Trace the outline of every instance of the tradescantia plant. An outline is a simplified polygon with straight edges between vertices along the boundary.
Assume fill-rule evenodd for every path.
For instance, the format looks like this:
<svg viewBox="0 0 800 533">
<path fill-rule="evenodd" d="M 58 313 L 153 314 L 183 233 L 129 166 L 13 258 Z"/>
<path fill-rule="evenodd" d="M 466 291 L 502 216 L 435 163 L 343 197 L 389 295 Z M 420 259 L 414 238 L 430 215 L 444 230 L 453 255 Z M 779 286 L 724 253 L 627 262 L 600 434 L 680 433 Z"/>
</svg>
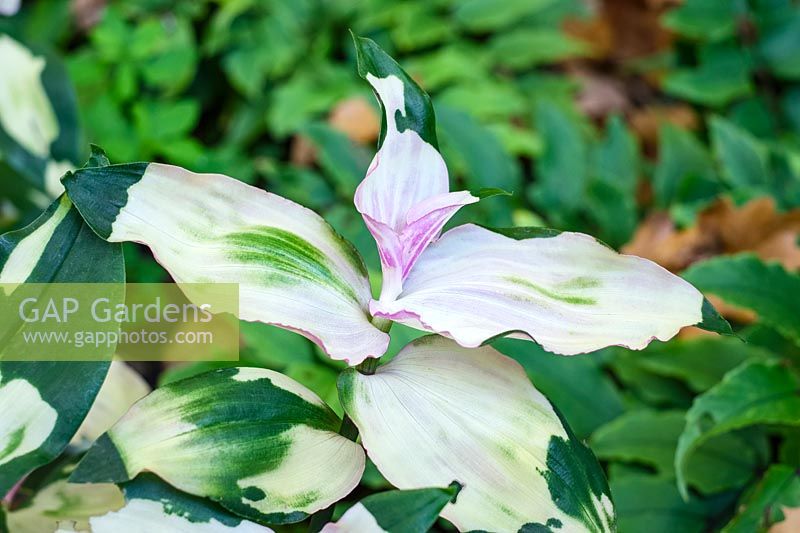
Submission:
<svg viewBox="0 0 800 533">
<path fill-rule="evenodd" d="M 587 235 L 534 228 L 494 229 L 468 224 L 443 232 L 444 225 L 462 207 L 479 201 L 487 192 L 450 192 L 447 168 L 437 149 L 435 118 L 430 99 L 404 71 L 371 40 L 356 37 L 359 74 L 372 85 L 384 112 L 379 149 L 355 195 L 355 205 L 377 243 L 384 277 L 378 299 L 373 299 L 365 266 L 355 249 L 312 210 L 219 174 L 199 174 L 157 162 L 110 165 L 98 151 L 86 166 L 64 176 L 65 193 L 33 226 L 2 238 L 0 281 L 52 280 L 42 274 L 63 263 L 82 268 L 73 280 L 107 266 L 108 279 L 120 278 L 110 266 L 124 240 L 145 243 L 177 283 L 239 283 L 239 317 L 296 331 L 319 345 L 331 358 L 348 363 L 338 380 L 343 420 L 312 391 L 278 372 L 255 368 L 231 368 L 210 372 L 160 387 L 141 400 L 95 442 L 70 477 L 72 483 L 116 483 L 124 487 L 126 506 L 89 522 L 95 531 L 125 530 L 126 524 L 201 531 L 268 531 L 262 524 L 288 524 L 312 517 L 311 529 L 329 531 L 427 531 L 440 514 L 462 531 L 614 531 L 615 513 L 607 484 L 595 456 L 573 434 L 546 398 L 533 387 L 520 365 L 488 345 L 497 336 L 531 339 L 555 354 L 574 355 L 617 344 L 641 350 L 653 339 L 667 340 L 688 324 L 727 334 L 729 326 L 694 287 L 648 260 L 619 254 Z M 22 410 L 15 427 L 0 433 L 0 493 L 6 491 L 28 471 L 53 459 L 65 447 L 88 410 L 108 365 L 93 364 L 99 379 L 65 362 L 64 371 L 91 382 L 84 406 L 77 407 L 37 386 L 35 365 L 27 367 L 28 375 L 6 363 L 0 364 L 0 406 Z M 331 524 L 332 506 L 359 485 L 367 455 L 396 490 L 368 497 Z M 432 333 L 407 345 L 394 359 L 381 365 L 393 321 Z M 13 386 L 38 399 L 28 407 L 17 408 L 2 387 Z M 68 220 L 78 230 L 61 231 Z"/>
</svg>

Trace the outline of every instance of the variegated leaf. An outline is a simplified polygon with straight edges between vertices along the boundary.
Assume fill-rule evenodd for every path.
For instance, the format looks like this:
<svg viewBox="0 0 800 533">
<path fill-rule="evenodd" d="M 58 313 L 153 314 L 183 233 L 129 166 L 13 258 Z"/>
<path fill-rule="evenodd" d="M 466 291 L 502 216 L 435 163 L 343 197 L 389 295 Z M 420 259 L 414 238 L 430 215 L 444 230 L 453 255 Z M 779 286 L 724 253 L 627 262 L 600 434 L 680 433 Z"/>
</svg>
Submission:
<svg viewBox="0 0 800 533">
<path fill-rule="evenodd" d="M 271 523 L 285 523 L 298 521 L 342 498 L 358 484 L 365 465 L 365 456 L 360 446 L 338 434 L 340 420 L 330 408 L 312 392 L 289 378 L 272 371 L 254 368 L 230 368 L 204 374 L 161 387 L 134 405 L 122 419 L 93 445 L 70 479 L 75 482 L 124 482 L 144 471 L 153 472 L 178 489 L 217 501 L 236 514 Z"/>
<path fill-rule="evenodd" d="M 493 531 L 543 530 L 564 531 L 612 531 L 616 522 L 605 478 L 594 456 L 564 425 L 548 401 L 532 386 L 520 365 L 489 347 L 468 350 L 442 337 L 428 336 L 409 344 L 391 362 L 378 368 L 374 375 L 364 375 L 351 368 L 342 374 L 339 385 L 342 405 L 358 427 L 366 450 L 382 474 L 397 488 L 408 489 L 445 485 L 454 480 L 463 486 L 456 503 L 447 505 L 441 514 L 462 531 L 480 530 Z"/>
<path fill-rule="evenodd" d="M 32 194 L 28 191 L 28 199 L 45 207 L 50 200 L 64 191 L 59 180 L 66 171 L 74 168 L 80 155 L 77 103 L 65 69 L 52 55 L 31 49 L 7 35 L 0 35 L 0 52 L 6 72 L 0 80 L 0 158 L 23 177 L 39 192 Z M 15 182 L 15 193 L 25 189 Z"/>
<path fill-rule="evenodd" d="M 120 510 L 90 518 L 91 533 L 152 533 L 156 532 L 205 533 L 272 533 L 271 529 L 232 515 L 209 501 L 182 493 L 151 475 L 141 475 L 135 480 L 124 485 L 126 503 Z"/>
<path fill-rule="evenodd" d="M 356 250 L 315 213 L 295 203 L 222 175 L 193 173 L 181 168 L 159 164 L 136 163 L 75 171 L 64 179 L 68 194 L 86 220 L 99 235 L 110 242 L 135 241 L 147 244 L 177 282 L 190 283 L 231 282 L 240 285 L 239 314 L 243 320 L 266 322 L 299 332 L 323 347 L 332 358 L 358 364 L 368 356 L 382 356 L 388 344 L 388 336 L 370 324 L 367 310 L 370 289 L 365 268 Z"/>
<path fill-rule="evenodd" d="M 56 530 L 58 524 L 70 524 L 78 531 L 89 531 L 89 518 L 119 509 L 124 505 L 123 494 L 117 486 L 112 484 L 100 484 L 80 485 L 68 483 L 66 479 L 68 473 L 75 465 L 70 461 L 63 461 L 61 465 L 40 483 L 23 486 L 20 492 L 27 493 L 33 492 L 33 497 L 17 508 L 12 508 L 7 517 L 9 531 L 15 533 L 48 533 Z M 0 531 L 4 531 L 1 525 Z"/>
<path fill-rule="evenodd" d="M 454 500 L 460 489 L 456 483 L 447 488 L 433 488 L 402 491 L 398 490 L 389 491 L 368 496 L 348 509 L 336 523 L 327 524 L 320 533 L 426 533 L 431 529 L 445 505 Z"/>
<path fill-rule="evenodd" d="M 0 362 L 0 450 L 0 494 L 5 494 L 22 477 L 35 468 L 51 461 L 62 452 L 84 419 L 107 373 L 108 362 L 7 362 Z M 124 282 L 123 254 L 119 245 L 109 244 L 98 238 L 85 223 L 66 197 L 62 196 L 28 227 L 0 236 L 0 283 Z M 114 349 L 112 345 L 107 352 L 110 359 Z M 3 324 L 4 328 L 15 327 L 11 324 Z"/>
<path fill-rule="evenodd" d="M 112 361 L 107 375 L 91 409 L 78 430 L 70 442 L 70 447 L 80 451 L 85 451 L 93 442 L 114 425 L 134 403 L 148 394 L 151 390 L 148 384 L 133 368 L 121 361 Z"/>
<path fill-rule="evenodd" d="M 372 301 L 372 314 L 451 337 L 464 347 L 476 347 L 497 336 L 506 335 L 534 340 L 550 352 L 569 355 L 592 351 L 611 345 L 622 345 L 632 349 L 642 349 L 654 339 L 669 340 L 684 326 L 696 324 L 723 331 L 726 324 L 693 286 L 649 260 L 619 254 L 587 235 L 566 232 L 562 233 L 535 228 L 519 228 L 502 233 L 469 224 L 448 231 L 423 253 L 405 281 L 402 293 L 393 301 Z"/>
<path fill-rule="evenodd" d="M 478 198 L 465 191 L 450 193 L 447 166 L 437 150 L 434 112 L 428 95 L 371 39 L 354 37 L 357 54 L 359 74 L 371 84 L 383 109 L 383 124 L 380 147 L 355 194 L 355 204 L 378 245 L 383 272 L 382 299 L 393 299 L 402 289 L 403 281 L 419 256 L 428 245 L 437 238 L 446 222 L 464 205 L 477 202 Z"/>
</svg>

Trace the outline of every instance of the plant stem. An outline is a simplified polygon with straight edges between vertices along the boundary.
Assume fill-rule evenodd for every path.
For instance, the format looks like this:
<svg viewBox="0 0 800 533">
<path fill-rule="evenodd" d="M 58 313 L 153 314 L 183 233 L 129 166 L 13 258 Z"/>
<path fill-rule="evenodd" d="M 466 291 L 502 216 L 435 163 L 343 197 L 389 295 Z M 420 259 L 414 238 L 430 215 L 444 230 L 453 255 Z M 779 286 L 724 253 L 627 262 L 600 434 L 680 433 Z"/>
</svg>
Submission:
<svg viewBox="0 0 800 533">
<path fill-rule="evenodd" d="M 336 503 L 328 507 L 314 513 L 310 520 L 309 529 L 309 533 L 318 533 L 326 524 L 330 522 L 333 515 Z M 339 430 L 339 434 L 355 443 L 358 439 L 359 433 L 358 429 L 350 417 L 345 413 Z M 369 357 L 355 367 L 358 372 L 365 375 L 370 375 L 374 374 L 379 365 L 380 358 Z M 378 318 L 373 318 L 372 322 L 374 326 L 384 332 L 388 333 L 392 325 L 392 321 Z"/>
</svg>

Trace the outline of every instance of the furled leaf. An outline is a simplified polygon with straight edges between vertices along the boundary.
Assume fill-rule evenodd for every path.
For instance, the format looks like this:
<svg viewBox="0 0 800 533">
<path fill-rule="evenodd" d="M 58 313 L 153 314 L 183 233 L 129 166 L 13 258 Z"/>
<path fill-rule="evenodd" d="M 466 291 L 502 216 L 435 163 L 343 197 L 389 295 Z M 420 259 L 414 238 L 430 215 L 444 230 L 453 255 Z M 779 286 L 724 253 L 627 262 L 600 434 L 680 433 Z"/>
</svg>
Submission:
<svg viewBox="0 0 800 533">
<path fill-rule="evenodd" d="M 675 479 L 674 459 L 677 443 L 685 424 L 685 412 L 670 410 L 665 411 L 633 410 L 601 427 L 591 436 L 591 448 L 600 459 L 620 461 L 627 463 L 646 465 L 655 469 L 659 477 Z M 762 451 L 757 440 L 734 434 L 727 434 L 709 440 L 692 455 L 687 466 L 687 483 L 706 495 L 745 485 L 757 472 L 763 462 Z"/>
<path fill-rule="evenodd" d="M 355 205 L 378 245 L 383 273 L 381 298 L 394 298 L 402 289 L 403 281 L 420 255 L 430 243 L 438 237 L 446 222 L 464 205 L 477 202 L 477 198 L 466 191 L 450 192 L 447 167 L 437 149 L 435 118 L 430 98 L 399 66 L 396 62 L 371 40 L 354 36 L 358 60 L 358 73 L 371 84 L 383 109 L 383 123 L 380 146 L 355 194 Z"/>
<path fill-rule="evenodd" d="M 320 533 L 427 533 L 436 521 L 443 508 L 454 499 L 461 488 L 455 483 L 445 489 L 435 488 L 389 491 L 368 496 L 353 506 L 334 524 L 327 524 Z"/>
<path fill-rule="evenodd" d="M 124 485 L 125 505 L 121 509 L 90 518 L 91 533 L 117 533 L 125 531 L 152 531 L 192 533 L 272 533 L 271 529 L 229 514 L 210 501 L 188 495 L 173 488 L 151 475 L 144 474 Z"/>
<path fill-rule="evenodd" d="M 800 344 L 800 323 L 797 319 L 800 314 L 800 276 L 788 272 L 777 263 L 765 263 L 753 255 L 743 254 L 734 256 L 722 256 L 696 264 L 683 273 L 684 278 L 706 293 L 717 295 L 731 304 L 751 309 L 757 313 L 760 321 L 774 328 Z"/>
<path fill-rule="evenodd" d="M 134 478 L 143 471 L 153 472 L 171 485 L 187 493 L 212 499 L 239 515 L 271 523 L 296 522 L 342 498 L 357 485 L 364 468 L 364 452 L 358 445 L 337 434 L 341 420 L 314 393 L 290 379 L 273 371 L 254 368 L 229 368 L 207 373 L 161 387 L 136 404 L 122 419 L 94 444 L 71 477 L 72 482 L 123 482 Z"/>
<path fill-rule="evenodd" d="M 667 340 L 676 334 L 682 326 L 700 323 L 704 318 L 704 299 L 696 289 L 650 261 L 617 253 L 584 234 L 534 231 L 518 228 L 503 234 L 473 225 L 463 225 L 447 232 L 424 252 L 406 280 L 403 291 L 395 301 L 374 301 L 369 305 L 374 315 L 451 337 L 463 346 L 475 347 L 495 337 L 512 333 L 533 339 L 548 351 L 568 355 L 591 351 L 611 345 L 624 345 L 632 349 L 642 349 L 653 339 Z"/>
<path fill-rule="evenodd" d="M 723 533 L 749 533 L 755 531 L 763 531 L 771 526 L 785 519 L 784 508 L 800 508 L 800 473 L 795 468 L 784 465 L 776 464 L 770 467 L 751 493 L 743 498 L 740 503 L 737 515 L 722 529 Z"/>
<path fill-rule="evenodd" d="M 240 286 L 238 315 L 244 320 L 266 322 L 299 332 L 322 346 L 331 357 L 357 364 L 367 357 L 382 355 L 388 342 L 388 336 L 371 325 L 365 308 L 371 295 L 364 265 L 356 250 L 315 213 L 290 201 L 219 174 L 198 174 L 176 167 L 159 164 L 132 163 L 77 171 L 64 179 L 68 193 L 87 222 L 101 237 L 111 242 L 135 241 L 147 244 L 159 261 L 178 283 L 234 282 Z"/>
<path fill-rule="evenodd" d="M 22 477 L 35 468 L 51 461 L 63 451 L 87 414 L 105 378 L 109 362 L 0 362 L 0 412 L 5 413 L 0 419 L 0 494 L 4 494 Z M 91 282 L 124 283 L 124 267 L 120 245 L 105 243 L 92 232 L 66 197 L 62 196 L 28 227 L 0 236 L 0 283 L 86 283 Z M 108 358 L 113 354 L 114 345 L 107 348 Z"/>
<path fill-rule="evenodd" d="M 745 363 L 727 374 L 720 383 L 695 399 L 686 416 L 686 425 L 679 439 L 675 457 L 676 473 L 679 487 L 685 496 L 690 457 L 696 449 L 712 437 L 750 426 L 761 424 L 770 424 L 794 426 L 800 425 L 800 377 L 775 362 L 754 361 Z"/>
<path fill-rule="evenodd" d="M 339 387 L 343 407 L 358 427 L 366 450 L 382 474 L 394 485 L 402 490 L 446 485 L 454 480 L 463 486 L 456 503 L 447 505 L 441 514 L 462 531 L 478 530 L 511 531 L 560 526 L 567 530 L 608 531 L 614 528 L 614 514 L 603 475 L 591 452 L 566 429 L 548 401 L 530 384 L 521 366 L 489 347 L 467 350 L 443 338 L 430 335 L 411 343 L 387 364 L 379 367 L 374 375 L 363 375 L 351 368 L 341 375 Z"/>
</svg>

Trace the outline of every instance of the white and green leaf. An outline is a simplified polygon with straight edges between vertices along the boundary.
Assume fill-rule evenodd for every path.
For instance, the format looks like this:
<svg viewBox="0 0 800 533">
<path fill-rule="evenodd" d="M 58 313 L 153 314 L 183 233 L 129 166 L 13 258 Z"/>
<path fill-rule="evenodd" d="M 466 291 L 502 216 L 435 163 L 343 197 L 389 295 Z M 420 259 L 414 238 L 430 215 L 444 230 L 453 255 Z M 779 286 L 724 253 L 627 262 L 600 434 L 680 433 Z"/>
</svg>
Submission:
<svg viewBox="0 0 800 533">
<path fill-rule="evenodd" d="M 94 444 L 71 477 L 73 482 L 125 482 L 145 471 L 152 472 L 182 491 L 211 499 L 239 515 L 270 523 L 296 522 L 342 498 L 358 484 L 364 469 L 365 457 L 361 446 L 337 434 L 341 421 L 330 408 L 311 391 L 279 373 L 258 368 L 228 368 L 162 386 L 134 405 L 123 418 Z"/>
<path fill-rule="evenodd" d="M 468 350 L 442 337 L 428 336 L 409 344 L 391 362 L 378 368 L 374 375 L 365 375 L 348 368 L 340 378 L 340 395 L 343 407 L 357 426 L 369 456 L 387 480 L 402 490 L 447 485 L 454 480 L 463 486 L 456 502 L 447 505 L 441 514 L 462 530 L 516 531 L 520 529 L 610 531 L 614 529 L 614 512 L 604 475 L 592 453 L 570 433 L 548 401 L 532 385 L 519 364 L 489 347 Z"/>
<path fill-rule="evenodd" d="M 75 167 L 80 157 L 78 115 L 76 99 L 65 69 L 58 60 L 51 55 L 31 49 L 7 35 L 0 35 L 0 53 L 7 71 L 0 81 L 0 158 L 37 190 L 47 196 L 38 195 L 33 198 L 56 198 L 63 190 L 59 180 L 65 171 Z"/>
<path fill-rule="evenodd" d="M 95 484 L 81 485 L 68 483 L 66 478 L 74 463 L 66 461 L 39 483 L 26 483 L 19 492 L 28 494 L 33 491 L 33 496 L 28 500 L 23 499 L 21 505 L 12 505 L 7 517 L 8 530 L 15 533 L 48 533 L 56 530 L 59 523 L 70 523 L 77 531 L 88 531 L 91 517 L 120 509 L 124 504 L 122 491 L 115 484 Z"/>
<path fill-rule="evenodd" d="M 314 212 L 283 198 L 219 174 L 197 174 L 181 168 L 160 164 L 135 163 L 79 170 L 64 179 L 68 194 L 90 226 L 103 238 L 111 242 L 134 241 L 148 245 L 158 260 L 178 283 L 238 283 L 240 287 L 239 310 L 229 309 L 245 320 L 274 324 L 301 333 L 317 343 L 333 358 L 357 364 L 369 357 L 382 356 L 388 343 L 388 336 L 370 324 L 367 308 L 371 293 L 364 264 L 355 249 Z"/>
<path fill-rule="evenodd" d="M 0 361 L 0 412 L 5 413 L 0 419 L 0 494 L 5 494 L 28 472 L 51 461 L 63 451 L 87 414 L 105 378 L 109 362 L 24 362 Z M 119 245 L 109 244 L 99 239 L 85 223 L 67 198 L 63 196 L 51 205 L 39 218 L 23 229 L 0 236 L 0 283 L 124 282 L 123 254 Z M 4 332 L 19 325 L 3 323 Z M 109 358 L 113 354 L 114 345 L 107 348 Z"/>
<path fill-rule="evenodd" d="M 617 253 L 588 235 L 531 228 L 492 231 L 469 223 L 450 230 L 424 252 L 404 282 L 403 290 L 396 300 L 373 301 L 370 307 L 373 315 L 450 337 L 463 346 L 476 347 L 495 337 L 507 335 L 533 340 L 549 351 L 566 355 L 588 352 L 612 345 L 622 345 L 632 349 L 642 349 L 654 339 L 669 340 L 684 326 L 696 324 L 720 331 L 731 330 L 693 286 L 649 260 Z"/>
<path fill-rule="evenodd" d="M 205 533 L 272 533 L 272 529 L 230 514 L 212 502 L 183 493 L 171 487 L 154 476 L 145 474 L 128 483 L 123 486 L 126 503 L 121 509 L 90 518 L 91 533 L 141 533 L 158 532 Z"/>
</svg>

